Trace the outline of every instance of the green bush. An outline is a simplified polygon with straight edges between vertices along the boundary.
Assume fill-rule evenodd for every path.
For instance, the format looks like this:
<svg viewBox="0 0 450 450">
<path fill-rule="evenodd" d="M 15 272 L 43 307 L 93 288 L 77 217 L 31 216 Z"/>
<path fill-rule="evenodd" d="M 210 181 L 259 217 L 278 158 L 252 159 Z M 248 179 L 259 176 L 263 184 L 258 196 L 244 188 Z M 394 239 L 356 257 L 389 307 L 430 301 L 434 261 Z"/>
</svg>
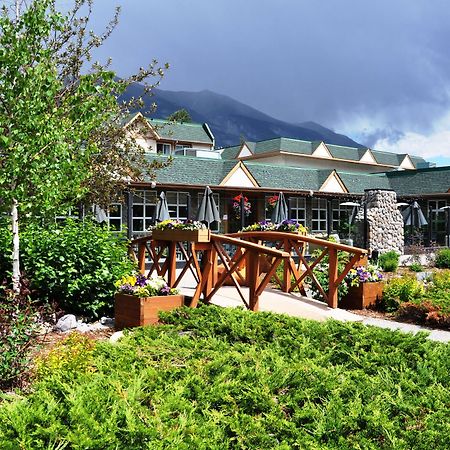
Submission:
<svg viewBox="0 0 450 450">
<path fill-rule="evenodd" d="M 390 251 L 380 255 L 378 260 L 378 264 L 382 269 L 383 271 L 388 272 L 395 272 L 398 268 L 400 255 L 396 252 L 392 250 Z"/>
<path fill-rule="evenodd" d="M 127 242 L 124 236 L 112 233 L 104 227 L 91 220 L 80 221 L 68 220 L 61 224 L 52 224 L 46 227 L 35 224 L 29 224 L 21 230 L 21 260 L 22 268 L 30 279 L 33 293 L 33 297 L 47 304 L 55 303 L 66 312 L 93 318 L 112 313 L 115 281 L 133 270 L 133 265 L 127 255 Z"/>
<path fill-rule="evenodd" d="M 413 262 L 409 267 L 411 271 L 416 272 L 421 272 L 423 270 L 422 265 L 418 262 Z"/>
<path fill-rule="evenodd" d="M 8 389 L 12 386 L 19 385 L 28 372 L 29 361 L 28 356 L 28 348 L 37 326 L 36 317 L 37 312 L 28 295 L 27 289 L 23 289 L 21 295 L 14 297 L 11 292 L 4 285 L 0 287 L 0 390 Z"/>
<path fill-rule="evenodd" d="M 450 436 L 448 421 L 450 398 L 450 346 L 428 341 L 424 334 L 414 335 L 351 323 L 326 322 L 322 323 L 267 313 L 253 313 L 233 308 L 210 307 L 183 309 L 163 316 L 163 326 L 138 328 L 116 344 L 102 343 L 97 345 L 93 355 L 94 370 L 75 375 L 68 380 L 65 368 L 55 369 L 33 386 L 26 397 L 3 402 L 0 406 L 0 442 L 3 449 L 178 449 L 182 450 L 237 449 L 437 449 L 447 449 Z"/>
<path fill-rule="evenodd" d="M 450 270 L 450 248 L 445 248 L 447 249 L 442 249 L 438 251 L 436 256 L 435 263 L 436 267 L 441 268 L 449 268 Z"/>
<path fill-rule="evenodd" d="M 388 281 L 385 286 L 383 292 L 382 307 L 387 311 L 396 311 L 403 302 L 410 302 L 421 299 L 425 292 L 424 285 L 412 276 L 404 276 L 400 278 L 394 278 Z"/>
</svg>

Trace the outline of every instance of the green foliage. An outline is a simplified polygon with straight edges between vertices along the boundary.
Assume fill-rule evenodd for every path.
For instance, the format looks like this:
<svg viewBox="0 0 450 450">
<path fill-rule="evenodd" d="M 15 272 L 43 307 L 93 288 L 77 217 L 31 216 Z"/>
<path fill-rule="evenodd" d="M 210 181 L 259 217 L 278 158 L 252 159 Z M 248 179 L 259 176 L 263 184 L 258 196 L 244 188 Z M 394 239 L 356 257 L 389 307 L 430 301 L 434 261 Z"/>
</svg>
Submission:
<svg viewBox="0 0 450 450">
<path fill-rule="evenodd" d="M 390 251 L 380 255 L 378 261 L 379 266 L 381 267 L 383 271 L 388 272 L 396 272 L 398 268 L 400 255 L 396 252 L 392 250 Z"/>
<path fill-rule="evenodd" d="M 404 276 L 400 278 L 393 278 L 386 283 L 383 292 L 383 296 L 382 305 L 386 311 L 396 311 L 403 302 L 409 302 L 421 299 L 425 292 L 424 285 L 414 277 L 410 276 Z"/>
<path fill-rule="evenodd" d="M 123 235 L 110 232 L 107 228 L 87 218 L 84 222 L 69 219 L 62 224 L 54 224 L 44 227 L 34 223 L 28 224 L 22 231 L 23 248 L 22 261 L 25 273 L 29 276 L 34 298 L 47 304 L 57 303 L 64 311 L 92 318 L 111 313 L 116 280 L 133 271 L 134 267 L 127 255 L 127 241 Z"/>
<path fill-rule="evenodd" d="M 93 370 L 93 358 L 95 343 L 91 338 L 77 332 L 73 332 L 64 339 L 56 343 L 49 353 L 37 357 L 35 364 L 35 373 L 38 379 L 50 377 L 54 371 L 58 371 L 69 378 L 73 378 L 80 374 L 89 372 Z"/>
<path fill-rule="evenodd" d="M 418 262 L 415 262 L 411 263 L 410 267 L 409 267 L 411 271 L 416 272 L 421 272 L 423 269 L 422 265 Z"/>
<path fill-rule="evenodd" d="M 175 122 L 184 123 L 188 123 L 192 122 L 192 119 L 189 113 L 186 109 L 182 108 L 182 109 L 176 111 L 171 114 L 167 117 L 167 120 Z"/>
<path fill-rule="evenodd" d="M 422 333 L 417 336 L 349 323 L 326 322 L 320 323 L 266 313 L 253 313 L 236 309 L 202 307 L 195 310 L 183 309 L 162 316 L 166 325 L 136 329 L 116 345 L 104 343 L 96 347 L 94 358 L 95 371 L 87 371 L 69 380 L 63 370 L 56 369 L 35 384 L 26 399 L 11 400 L 0 405 L 0 441 L 5 449 L 25 448 L 154 449 L 328 449 L 447 449 L 450 436 L 447 420 L 450 410 L 450 346 L 427 341 Z"/>
<path fill-rule="evenodd" d="M 27 372 L 29 363 L 28 354 L 28 348 L 36 328 L 36 311 L 26 292 L 22 291 L 21 295 L 14 298 L 11 293 L 6 290 L 4 286 L 0 286 L 0 390 L 6 389 L 19 384 Z"/>
<path fill-rule="evenodd" d="M 447 249 L 442 249 L 437 252 L 435 262 L 436 267 L 441 268 L 449 268 L 450 270 L 450 248 L 445 248 Z"/>
</svg>

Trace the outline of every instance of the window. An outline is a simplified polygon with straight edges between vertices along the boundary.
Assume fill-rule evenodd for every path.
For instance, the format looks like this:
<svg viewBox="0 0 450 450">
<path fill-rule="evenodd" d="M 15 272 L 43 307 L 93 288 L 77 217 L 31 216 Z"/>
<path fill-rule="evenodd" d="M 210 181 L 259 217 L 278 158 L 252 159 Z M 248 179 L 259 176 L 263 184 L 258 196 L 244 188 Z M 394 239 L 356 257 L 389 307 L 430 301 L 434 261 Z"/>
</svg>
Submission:
<svg viewBox="0 0 450 450">
<path fill-rule="evenodd" d="M 300 225 L 306 226 L 306 199 L 302 197 L 289 197 L 289 218 L 297 221 Z"/>
<path fill-rule="evenodd" d="M 312 232 L 318 232 L 327 231 L 327 203 L 326 199 L 321 199 L 313 198 L 312 203 Z"/>
<path fill-rule="evenodd" d="M 445 245 L 446 223 L 446 210 L 439 210 L 444 207 L 448 205 L 445 200 L 431 200 L 428 202 L 429 214 L 430 212 L 429 224 L 427 225 L 431 227 L 431 239 L 440 245 Z"/>
<path fill-rule="evenodd" d="M 170 155 L 171 153 L 171 148 L 172 148 L 171 144 L 167 143 L 157 143 L 157 153 L 159 154 L 166 155 Z"/>
<path fill-rule="evenodd" d="M 132 217 L 132 233 L 135 234 L 144 233 L 149 228 L 152 223 L 156 202 L 156 191 L 148 191 L 140 190 L 135 192 L 133 196 Z"/>
<path fill-rule="evenodd" d="M 118 231 L 122 231 L 122 205 L 118 203 L 114 203 L 116 204 L 111 204 L 108 210 L 108 225 L 111 230 Z"/>
<path fill-rule="evenodd" d="M 338 200 L 332 200 L 332 231 L 335 232 L 342 233 L 346 235 L 348 232 L 349 221 L 352 217 L 353 207 L 347 206 L 341 206 L 340 203 L 344 201 Z"/>
<path fill-rule="evenodd" d="M 69 207 L 64 210 L 61 210 L 57 216 L 55 216 L 55 221 L 58 222 L 63 222 L 67 219 L 77 219 L 80 217 L 79 214 L 79 210 L 75 207 Z"/>
<path fill-rule="evenodd" d="M 220 223 L 218 222 L 212 222 L 210 226 L 211 231 L 219 232 Z M 219 209 L 219 217 L 220 215 L 220 198 L 219 194 L 215 193 L 213 193 L 213 197 L 215 202 Z M 199 208 L 203 199 L 204 194 L 203 192 L 198 194 L 198 206 Z"/>
<path fill-rule="evenodd" d="M 175 219 L 186 220 L 188 217 L 188 193 L 184 192 L 166 192 L 166 196 L 169 209 L 170 216 Z"/>
</svg>

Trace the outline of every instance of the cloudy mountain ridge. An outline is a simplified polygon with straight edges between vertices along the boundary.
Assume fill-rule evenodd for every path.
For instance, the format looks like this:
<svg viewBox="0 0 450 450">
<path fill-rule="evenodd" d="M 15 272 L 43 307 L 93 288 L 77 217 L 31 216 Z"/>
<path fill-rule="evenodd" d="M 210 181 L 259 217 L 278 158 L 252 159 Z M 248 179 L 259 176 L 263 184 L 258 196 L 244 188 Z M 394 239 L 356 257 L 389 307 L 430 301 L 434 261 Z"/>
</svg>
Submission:
<svg viewBox="0 0 450 450">
<path fill-rule="evenodd" d="M 226 146 L 237 145 L 243 139 L 251 141 L 257 141 L 279 137 L 293 138 L 314 141 L 324 141 L 331 144 L 358 147 L 362 146 L 345 135 L 338 134 L 331 130 L 313 122 L 305 122 L 297 124 L 290 123 L 276 119 L 230 97 L 206 90 L 198 92 L 174 91 L 155 89 L 152 96 L 145 99 L 145 106 L 141 112 L 148 111 L 154 101 L 158 107 L 151 117 L 160 118 L 165 118 L 175 111 L 184 108 L 189 112 L 194 122 L 208 123 L 215 137 L 217 146 Z M 130 87 L 125 98 L 141 95 L 143 86 L 137 84 Z"/>
</svg>

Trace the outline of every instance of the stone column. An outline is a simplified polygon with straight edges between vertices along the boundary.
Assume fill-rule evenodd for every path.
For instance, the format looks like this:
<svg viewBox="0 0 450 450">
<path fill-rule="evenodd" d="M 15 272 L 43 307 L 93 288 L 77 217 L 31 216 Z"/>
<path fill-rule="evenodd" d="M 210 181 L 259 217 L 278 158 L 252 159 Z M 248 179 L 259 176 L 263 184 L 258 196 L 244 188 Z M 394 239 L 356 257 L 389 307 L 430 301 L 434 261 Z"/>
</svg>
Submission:
<svg viewBox="0 0 450 450">
<path fill-rule="evenodd" d="M 367 209 L 367 247 L 369 251 L 378 250 L 380 254 L 393 250 L 400 254 L 403 254 L 404 248 L 404 229 L 403 218 L 397 207 L 397 196 L 395 192 L 391 190 L 374 189 L 372 190 L 366 190 L 363 203 Z M 361 219 L 361 215 L 357 218 Z"/>
</svg>

